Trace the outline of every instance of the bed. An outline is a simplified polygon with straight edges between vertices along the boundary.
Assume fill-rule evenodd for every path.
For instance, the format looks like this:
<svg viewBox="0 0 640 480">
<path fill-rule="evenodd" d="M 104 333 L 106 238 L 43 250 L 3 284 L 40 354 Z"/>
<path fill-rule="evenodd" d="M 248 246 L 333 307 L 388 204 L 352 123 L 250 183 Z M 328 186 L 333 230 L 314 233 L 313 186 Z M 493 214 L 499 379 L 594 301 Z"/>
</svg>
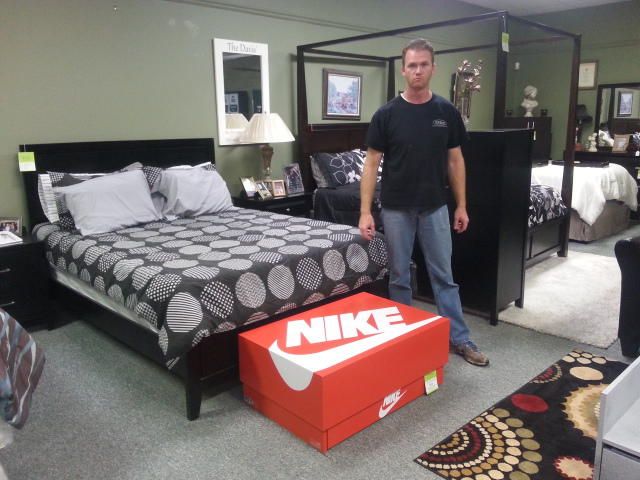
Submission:
<svg viewBox="0 0 640 480">
<path fill-rule="evenodd" d="M 616 164 L 604 164 L 600 166 L 586 166 L 581 164 L 574 169 L 573 182 L 570 239 L 587 242 L 599 239 L 617 233 L 628 228 L 630 211 L 637 211 L 637 196 L 638 190 L 637 183 L 623 166 Z M 559 165 L 546 165 L 537 167 L 532 170 L 532 184 L 545 184 L 557 189 L 561 188 L 564 169 Z"/>
<path fill-rule="evenodd" d="M 24 173 L 30 217 L 35 235 L 44 242 L 54 281 L 102 306 L 109 318 L 87 315 L 87 320 L 184 378 L 188 419 L 199 417 L 203 384 L 221 384 L 237 371 L 237 333 L 362 289 L 382 288 L 386 267 L 386 250 L 381 235 L 368 243 L 362 240 L 353 227 L 230 206 L 216 213 L 156 220 L 106 233 L 84 234 L 61 226 L 62 221 L 53 224 L 45 218 L 38 193 L 38 174 L 44 172 L 111 172 L 136 163 L 144 165 L 147 181 L 157 178 L 153 172 L 169 178 L 167 167 L 182 165 L 190 176 L 203 174 L 198 166 L 214 160 L 213 139 L 186 139 L 27 145 L 21 146 L 21 151 L 35 152 L 37 171 Z"/>
<path fill-rule="evenodd" d="M 395 81 L 401 57 L 398 53 L 410 35 L 430 37 L 433 31 L 444 48 L 436 48 L 435 55 L 441 59 L 444 54 L 490 50 L 495 53 L 495 79 L 483 80 L 493 91 L 493 131 L 506 131 L 507 84 L 509 49 L 496 40 L 510 34 L 509 46 L 524 46 L 569 41 L 571 74 L 567 91 L 568 108 L 564 154 L 565 173 L 560 191 L 565 207 L 570 210 L 573 169 L 575 116 L 580 49 L 580 36 L 535 22 L 511 16 L 507 12 L 501 11 L 301 45 L 297 46 L 297 108 L 299 151 L 298 159 L 307 191 L 315 191 L 317 214 L 325 218 L 342 218 L 354 225 L 356 215 L 348 207 L 356 208 L 358 201 L 348 196 L 358 190 L 355 186 L 331 188 L 334 192 L 326 191 L 315 181 L 310 158 L 314 153 L 335 154 L 364 148 L 368 122 L 323 123 L 311 122 L 316 112 L 309 112 L 309 97 L 314 94 L 307 87 L 307 69 L 326 63 L 358 66 L 363 69 L 378 66 L 385 72 L 387 102 L 395 97 L 403 86 Z M 485 225 L 491 225 L 494 230 L 483 234 L 483 239 L 466 245 L 472 235 L 454 236 L 454 273 L 460 286 L 463 306 L 472 311 L 462 294 L 463 290 L 475 294 L 475 290 L 486 291 L 483 314 L 487 312 L 492 324 L 497 324 L 498 304 L 513 301 L 522 307 L 524 295 L 524 267 L 556 252 L 561 256 L 567 256 L 569 216 L 558 208 L 556 216 L 539 215 L 537 220 L 547 220 L 530 227 L 526 225 L 532 161 L 532 146 L 524 156 L 528 156 L 528 166 L 515 156 L 511 165 L 508 153 L 494 163 L 477 147 L 485 140 L 494 145 L 499 136 L 491 140 L 485 138 L 483 129 L 473 133 L 478 141 L 473 159 L 465 153 L 468 179 L 473 177 L 473 184 L 468 182 L 468 196 L 471 189 L 479 200 L 475 219 Z M 472 258 L 492 257 L 486 268 L 491 272 L 485 286 L 470 274 L 468 284 L 464 285 L 467 272 L 474 262 L 463 265 L 460 259 L 467 257 L 462 248 L 473 248 L 476 253 Z M 494 208 L 500 210 L 502 218 L 495 221 L 496 211 L 488 212 L 482 198 L 490 198 L 494 202 L 496 195 L 504 199 L 502 203 L 495 203 Z M 492 23 L 497 30 L 495 36 L 482 37 L 482 33 L 491 32 L 491 25 L 483 30 L 475 26 Z M 524 146 L 528 141 L 533 145 L 535 135 L 524 135 L 519 138 Z M 418 290 L 426 286 L 426 275 L 418 276 Z M 520 292 L 501 296 L 498 292 L 509 290 L 515 285 Z M 469 38 L 472 44 L 460 45 L 460 38 Z M 488 171 L 493 171 L 502 178 L 488 178 Z M 488 180 L 484 187 L 477 181 L 479 177 Z M 460 244 L 456 255 L 456 238 Z M 333 207 L 330 196 L 336 196 Z M 463 273 L 456 271 L 455 262 Z M 468 172 L 474 167 L 473 176 Z M 390 40 L 399 37 L 395 43 Z"/>
</svg>

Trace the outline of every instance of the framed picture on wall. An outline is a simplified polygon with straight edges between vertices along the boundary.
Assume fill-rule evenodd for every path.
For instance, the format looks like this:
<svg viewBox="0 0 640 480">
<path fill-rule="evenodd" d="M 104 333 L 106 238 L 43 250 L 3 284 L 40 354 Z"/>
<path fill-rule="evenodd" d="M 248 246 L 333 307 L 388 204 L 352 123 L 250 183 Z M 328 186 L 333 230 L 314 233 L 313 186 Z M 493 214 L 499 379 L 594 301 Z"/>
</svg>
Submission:
<svg viewBox="0 0 640 480">
<path fill-rule="evenodd" d="M 618 99 L 616 116 L 621 117 L 626 117 L 632 115 L 633 100 L 633 92 L 629 91 L 630 92 L 618 91 Z"/>
<path fill-rule="evenodd" d="M 327 69 L 323 69 L 323 113 L 322 118 L 326 120 L 331 119 L 360 120 L 361 116 L 362 80 L 362 74 L 358 73 Z"/>
<path fill-rule="evenodd" d="M 597 69 L 598 65 L 597 61 L 589 61 L 587 62 L 581 62 L 579 67 L 578 86 L 579 89 L 595 89 L 596 85 L 597 73 Z"/>
</svg>

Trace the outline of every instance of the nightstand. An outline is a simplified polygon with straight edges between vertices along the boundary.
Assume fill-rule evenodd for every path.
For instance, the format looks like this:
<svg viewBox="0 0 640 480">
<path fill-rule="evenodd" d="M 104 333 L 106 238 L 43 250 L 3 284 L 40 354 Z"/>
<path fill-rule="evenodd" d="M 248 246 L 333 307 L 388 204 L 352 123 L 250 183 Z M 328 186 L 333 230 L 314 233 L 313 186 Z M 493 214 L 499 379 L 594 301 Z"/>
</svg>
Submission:
<svg viewBox="0 0 640 480">
<path fill-rule="evenodd" d="M 51 310 L 49 301 L 48 272 L 43 243 L 25 235 L 23 242 L 0 247 L 0 306 L 15 318 L 24 327 L 41 322 L 46 318 L 50 319 L 47 324 L 51 328 L 53 324 L 52 320 L 54 316 Z"/>
<path fill-rule="evenodd" d="M 276 197 L 264 200 L 259 198 L 233 197 L 233 204 L 238 207 L 269 211 L 294 216 L 306 217 L 310 218 L 313 207 L 313 197 L 312 193 L 305 192 L 305 193 L 290 195 L 283 197 Z"/>
</svg>

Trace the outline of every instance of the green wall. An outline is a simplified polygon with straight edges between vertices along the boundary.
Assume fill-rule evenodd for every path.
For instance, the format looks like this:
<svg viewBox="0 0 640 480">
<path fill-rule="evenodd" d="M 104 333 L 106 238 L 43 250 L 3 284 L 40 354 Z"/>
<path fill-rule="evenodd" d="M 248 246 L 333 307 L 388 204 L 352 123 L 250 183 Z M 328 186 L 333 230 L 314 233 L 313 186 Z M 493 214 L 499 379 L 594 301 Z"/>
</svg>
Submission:
<svg viewBox="0 0 640 480">
<path fill-rule="evenodd" d="M 532 17 L 532 19 L 561 29 L 582 35 L 581 44 L 581 61 L 598 61 L 597 84 L 634 82 L 640 82 L 640 27 L 640 0 L 631 1 Z M 530 62 L 523 66 L 519 76 L 539 88 L 539 103 L 542 108 L 548 108 L 553 118 L 553 141 L 552 154 L 553 158 L 562 158 L 565 140 L 565 126 L 568 113 L 568 99 L 559 98 L 558 92 L 568 86 L 569 76 L 563 47 L 547 56 L 544 63 L 537 62 L 535 54 L 529 54 Z M 586 138 L 593 130 L 595 121 L 597 88 L 588 90 L 579 90 L 577 103 L 586 105 L 588 111 L 594 118 L 594 122 L 586 125 L 580 142 L 584 142 Z M 515 89 L 519 96 L 518 100 L 522 99 L 522 90 Z"/>
<path fill-rule="evenodd" d="M 213 72 L 212 39 L 216 37 L 266 43 L 269 47 L 271 106 L 295 132 L 295 45 L 475 14 L 482 10 L 466 4 L 433 0 L 404 0 L 400 3 L 383 0 L 327 0 L 320 2 L 309 0 L 271 0 L 255 8 L 256 2 L 247 0 L 201 1 L 197 5 L 160 0 L 1 0 L 0 9 L 0 216 L 27 215 L 22 182 L 17 169 L 17 151 L 20 144 L 33 143 L 201 137 L 217 137 Z M 232 192 L 240 191 L 239 176 L 260 175 L 259 153 L 256 146 L 216 147 L 217 163 Z M 376 88 L 384 84 L 382 79 L 374 80 L 367 71 L 363 117 L 364 122 L 384 100 Z M 275 144 L 274 172 L 295 159 L 296 145 L 292 144 Z M 317 94 L 315 103 L 321 94 L 320 75 L 307 75 Z M 389 47 L 395 51 L 407 41 L 405 37 Z M 319 115 L 319 109 L 313 106 L 314 115 Z"/>
</svg>

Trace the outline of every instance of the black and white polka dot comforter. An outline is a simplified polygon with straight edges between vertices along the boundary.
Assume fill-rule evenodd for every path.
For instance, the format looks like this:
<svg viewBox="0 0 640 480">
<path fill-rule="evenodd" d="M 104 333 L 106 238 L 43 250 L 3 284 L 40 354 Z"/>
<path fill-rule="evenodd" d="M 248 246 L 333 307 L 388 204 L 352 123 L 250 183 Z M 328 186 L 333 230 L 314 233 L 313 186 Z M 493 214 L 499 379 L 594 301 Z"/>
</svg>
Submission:
<svg viewBox="0 0 640 480">
<path fill-rule="evenodd" d="M 150 223 L 106 234 L 82 236 L 76 231 L 64 231 L 56 224 L 40 224 L 34 230 L 35 236 L 45 240 L 48 261 L 57 268 L 71 273 L 132 310 L 159 330 L 159 343 L 169 367 L 204 337 L 357 288 L 386 275 L 387 252 L 383 237 L 377 236 L 370 242 L 363 240 L 357 228 L 267 212 L 234 208 L 221 214 Z"/>
</svg>

